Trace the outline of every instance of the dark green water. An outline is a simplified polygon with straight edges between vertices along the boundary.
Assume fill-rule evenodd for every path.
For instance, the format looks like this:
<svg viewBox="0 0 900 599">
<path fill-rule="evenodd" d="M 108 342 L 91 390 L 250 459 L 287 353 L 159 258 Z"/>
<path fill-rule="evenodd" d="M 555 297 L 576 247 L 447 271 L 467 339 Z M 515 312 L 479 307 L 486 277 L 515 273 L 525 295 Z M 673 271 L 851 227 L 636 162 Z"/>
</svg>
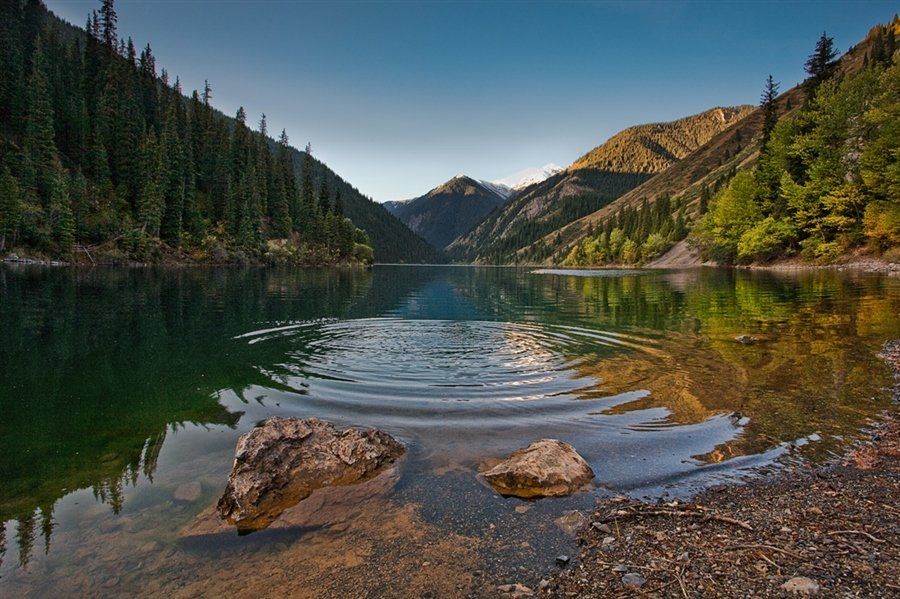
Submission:
<svg viewBox="0 0 900 599">
<path fill-rule="evenodd" d="M 475 540 L 479 557 L 507 573 L 518 563 L 542 565 L 570 541 L 551 522 L 565 510 L 589 508 L 596 494 L 679 495 L 768 464 L 795 443 L 815 459 L 836 451 L 888 403 L 886 369 L 875 355 L 885 340 L 900 337 L 900 280 L 876 275 L 817 272 L 786 274 L 716 270 L 559 274 L 508 268 L 378 267 L 371 271 L 177 270 L 70 270 L 0 268 L 0 595 L 221 593 L 199 582 L 243 567 L 262 577 L 244 593 L 266 593 L 267 567 L 289 568 L 307 543 L 327 555 L 329 548 L 357 542 L 336 521 L 353 529 L 365 508 L 320 518 L 310 529 L 185 540 L 183 532 L 221 493 L 238 436 L 269 415 L 316 416 L 339 424 L 382 427 L 411 448 L 394 486 L 379 511 L 413 507 L 416 529 L 433 539 L 454 535 Z M 529 504 L 497 497 L 474 479 L 479 464 L 543 437 L 560 438 L 573 444 L 598 473 L 593 494 Z M 405 575 L 383 570 L 384 543 L 417 551 L 415 534 L 391 535 L 373 531 L 359 560 L 334 566 L 326 559 L 303 568 L 320 572 L 292 591 L 298 595 L 340 594 L 339 579 L 365 579 L 362 591 L 383 595 L 383 577 Z M 473 589 L 480 583 L 451 563 L 446 574 Z M 739 333 L 759 338 L 753 346 L 734 342 Z"/>
</svg>

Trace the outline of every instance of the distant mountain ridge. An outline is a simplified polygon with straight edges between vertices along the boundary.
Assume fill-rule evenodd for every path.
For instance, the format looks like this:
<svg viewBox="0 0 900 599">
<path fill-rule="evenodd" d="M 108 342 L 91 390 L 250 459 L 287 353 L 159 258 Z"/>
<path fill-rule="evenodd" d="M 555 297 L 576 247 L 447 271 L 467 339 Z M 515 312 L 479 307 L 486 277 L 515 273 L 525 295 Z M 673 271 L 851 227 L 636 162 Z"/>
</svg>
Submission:
<svg viewBox="0 0 900 599">
<path fill-rule="evenodd" d="M 458 175 L 423 195 L 409 200 L 385 202 L 383 206 L 413 231 L 438 249 L 442 249 L 454 239 L 467 231 L 487 215 L 507 201 L 508 195 L 503 188 L 462 175 Z"/>
<path fill-rule="evenodd" d="M 638 125 L 624 130 L 576 160 L 569 168 L 521 191 L 499 210 L 491 214 L 470 231 L 462 235 L 446 247 L 452 259 L 485 263 L 512 263 L 522 261 L 543 261 L 553 252 L 552 243 L 534 244 L 546 235 L 600 208 L 670 167 L 754 110 L 751 106 L 717 107 L 698 114 L 669 122 Z"/>
</svg>

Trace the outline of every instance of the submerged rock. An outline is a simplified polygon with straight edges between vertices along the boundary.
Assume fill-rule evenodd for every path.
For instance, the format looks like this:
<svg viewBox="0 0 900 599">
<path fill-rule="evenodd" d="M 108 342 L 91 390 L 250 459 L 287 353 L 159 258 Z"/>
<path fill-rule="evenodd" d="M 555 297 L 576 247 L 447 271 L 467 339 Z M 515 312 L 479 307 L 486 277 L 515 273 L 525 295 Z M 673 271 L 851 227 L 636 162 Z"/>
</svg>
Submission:
<svg viewBox="0 0 900 599">
<path fill-rule="evenodd" d="M 200 498 L 202 491 L 201 483 L 195 481 L 190 483 L 185 483 L 177 487 L 174 492 L 174 499 L 178 501 L 187 502 L 193 502 Z"/>
<path fill-rule="evenodd" d="M 241 436 L 237 444 L 234 464 L 224 493 L 217 505 L 219 517 L 245 531 L 265 528 L 287 508 L 306 498 L 317 489 L 329 486 L 351 485 L 371 478 L 402 455 L 405 451 L 404 446 L 383 431 L 350 429 L 338 430 L 331 424 L 314 418 L 302 419 L 274 417 L 267 420 L 260 426 Z"/>
<path fill-rule="evenodd" d="M 503 495 L 526 498 L 568 495 L 586 486 L 595 477 L 592 469 L 571 445 L 552 439 L 543 439 L 514 452 L 505 460 L 482 473 L 483 478 L 496 490 Z"/>
</svg>

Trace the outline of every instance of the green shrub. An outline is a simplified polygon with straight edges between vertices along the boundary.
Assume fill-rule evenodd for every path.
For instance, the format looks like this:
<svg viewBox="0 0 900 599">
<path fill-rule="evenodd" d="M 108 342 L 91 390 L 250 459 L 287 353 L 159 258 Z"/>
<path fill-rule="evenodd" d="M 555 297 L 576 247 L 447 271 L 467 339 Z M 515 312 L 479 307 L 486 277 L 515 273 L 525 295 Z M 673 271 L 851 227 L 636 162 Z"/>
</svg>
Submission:
<svg viewBox="0 0 900 599">
<path fill-rule="evenodd" d="M 796 237 L 796 228 L 786 219 L 777 220 L 770 216 L 758 223 L 744 233 L 738 242 L 737 251 L 737 256 L 740 261 L 765 261 L 770 260 L 781 254 L 784 250 Z"/>
<path fill-rule="evenodd" d="M 900 203 L 883 201 L 876 201 L 869 204 L 866 208 L 863 221 L 865 235 L 877 249 L 882 250 L 892 246 L 900 245 Z"/>
</svg>

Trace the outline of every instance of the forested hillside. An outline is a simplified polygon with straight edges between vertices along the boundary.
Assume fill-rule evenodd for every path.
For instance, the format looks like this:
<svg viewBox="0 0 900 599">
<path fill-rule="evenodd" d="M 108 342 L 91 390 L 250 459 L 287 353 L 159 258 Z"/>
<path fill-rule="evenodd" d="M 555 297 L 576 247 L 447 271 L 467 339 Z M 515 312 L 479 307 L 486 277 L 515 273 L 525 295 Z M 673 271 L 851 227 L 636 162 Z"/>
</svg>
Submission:
<svg viewBox="0 0 900 599">
<path fill-rule="evenodd" d="M 896 39 L 900 26 L 896 18 L 891 25 L 877 27 L 838 62 L 832 40 L 823 34 L 806 64 L 808 80 L 779 96 L 778 83 L 769 78 L 764 87 L 760 107 L 732 129 L 724 132 L 688 158 L 604 208 L 547 237 L 557 242 L 558 252 L 547 261 L 579 265 L 649 263 L 683 237 L 707 259 L 722 263 L 759 262 L 796 255 L 811 261 L 830 262 L 860 247 L 877 253 L 892 252 L 900 243 L 900 69 L 897 64 Z"/>
<path fill-rule="evenodd" d="M 149 43 L 139 52 L 131 40 L 119 38 L 114 0 L 103 0 L 82 31 L 55 18 L 39 0 L 3 0 L 0 12 L 0 248 L 68 259 L 119 261 L 256 261 L 319 264 L 372 261 L 372 244 L 377 260 L 422 261 L 434 259 L 434 251 L 378 205 L 364 197 L 310 155 L 291 148 L 285 131 L 275 141 L 269 137 L 264 114 L 252 122 L 241 108 L 232 120 L 213 108 L 211 86 L 184 97 L 179 80 L 158 69 Z"/>
<path fill-rule="evenodd" d="M 520 192 L 501 209 L 491 214 L 470 232 L 454 241 L 448 248 L 451 257 L 458 260 L 497 263 L 540 262 L 548 258 L 556 249 L 556 240 L 542 238 L 576 220 L 601 208 L 675 163 L 747 114 L 752 107 L 716 108 L 671 122 L 640 125 L 622 131 L 576 161 L 564 172 Z"/>
</svg>

